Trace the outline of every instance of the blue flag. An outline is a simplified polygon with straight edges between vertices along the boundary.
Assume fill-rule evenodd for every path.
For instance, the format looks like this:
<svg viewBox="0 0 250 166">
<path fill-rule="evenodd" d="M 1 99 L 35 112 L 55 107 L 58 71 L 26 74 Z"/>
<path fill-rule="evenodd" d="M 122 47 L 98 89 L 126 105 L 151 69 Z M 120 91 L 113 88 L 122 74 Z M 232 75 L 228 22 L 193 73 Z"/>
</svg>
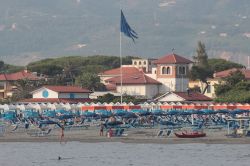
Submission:
<svg viewBox="0 0 250 166">
<path fill-rule="evenodd" d="M 127 37 L 130 37 L 133 41 L 135 41 L 133 40 L 138 38 L 138 34 L 132 29 L 131 28 L 127 22 L 125 17 L 121 9 L 121 16 L 120 27 L 120 31 L 124 33 Z"/>
</svg>

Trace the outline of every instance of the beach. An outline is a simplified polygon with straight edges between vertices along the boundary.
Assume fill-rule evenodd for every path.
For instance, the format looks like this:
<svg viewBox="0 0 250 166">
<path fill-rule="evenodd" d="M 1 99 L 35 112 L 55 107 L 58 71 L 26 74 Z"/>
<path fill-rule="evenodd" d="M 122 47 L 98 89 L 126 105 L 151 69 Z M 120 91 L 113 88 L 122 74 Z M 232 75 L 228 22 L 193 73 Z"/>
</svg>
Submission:
<svg viewBox="0 0 250 166">
<path fill-rule="evenodd" d="M 65 131 L 65 136 L 64 138 L 66 142 L 78 141 L 87 143 L 108 142 L 136 143 L 140 143 L 145 144 L 145 143 L 154 144 L 183 144 L 194 143 L 217 144 L 250 144 L 250 137 L 233 138 L 229 138 L 225 136 L 228 132 L 224 129 L 220 130 L 214 130 L 204 129 L 204 131 L 207 135 L 206 137 L 198 138 L 177 138 L 173 132 L 168 136 L 162 136 L 158 137 L 156 133 L 160 130 L 156 128 L 134 128 L 125 130 L 125 136 L 107 138 L 106 136 L 99 136 L 99 129 L 95 127 L 91 127 L 87 129 Z M 36 137 L 28 135 L 27 131 L 5 132 L 4 136 L 0 137 L 0 142 L 60 142 L 60 129 L 53 129 L 49 135 Z M 174 131 L 177 132 L 179 131 Z"/>
</svg>

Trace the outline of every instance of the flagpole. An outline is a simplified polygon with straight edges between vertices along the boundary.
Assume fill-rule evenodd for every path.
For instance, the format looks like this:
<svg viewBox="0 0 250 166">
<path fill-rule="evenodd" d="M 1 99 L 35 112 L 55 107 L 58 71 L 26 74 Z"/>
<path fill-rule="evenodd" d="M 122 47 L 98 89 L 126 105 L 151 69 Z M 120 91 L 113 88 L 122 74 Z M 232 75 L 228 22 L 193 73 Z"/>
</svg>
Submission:
<svg viewBox="0 0 250 166">
<path fill-rule="evenodd" d="M 120 77 L 121 79 L 120 80 L 121 92 L 120 91 L 121 95 L 120 93 L 121 97 L 120 100 L 122 104 L 123 100 L 123 82 L 122 78 L 123 74 L 122 69 L 122 50 L 121 43 L 122 45 L 121 30 L 120 33 Z"/>
</svg>

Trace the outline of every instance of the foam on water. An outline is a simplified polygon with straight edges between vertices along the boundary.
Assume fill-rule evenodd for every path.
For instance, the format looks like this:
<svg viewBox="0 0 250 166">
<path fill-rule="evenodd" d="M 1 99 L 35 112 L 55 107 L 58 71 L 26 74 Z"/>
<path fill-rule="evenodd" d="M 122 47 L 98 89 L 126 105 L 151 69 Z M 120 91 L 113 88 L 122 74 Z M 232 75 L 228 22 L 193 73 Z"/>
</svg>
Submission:
<svg viewBox="0 0 250 166">
<path fill-rule="evenodd" d="M 58 166 L 56 165 L 65 166 L 85 165 L 98 166 L 142 166 L 164 166 L 168 165 L 175 166 L 214 166 L 212 165 L 221 166 L 233 166 L 238 165 L 245 166 L 249 166 L 250 160 L 250 145 L 232 145 L 228 144 L 224 145 L 212 144 L 175 144 L 171 145 L 167 144 L 134 144 L 112 143 L 91 143 L 69 142 L 63 146 L 58 143 L 0 143 L 0 165 L 9 166 Z M 58 160 L 59 155 L 62 159 Z"/>
</svg>

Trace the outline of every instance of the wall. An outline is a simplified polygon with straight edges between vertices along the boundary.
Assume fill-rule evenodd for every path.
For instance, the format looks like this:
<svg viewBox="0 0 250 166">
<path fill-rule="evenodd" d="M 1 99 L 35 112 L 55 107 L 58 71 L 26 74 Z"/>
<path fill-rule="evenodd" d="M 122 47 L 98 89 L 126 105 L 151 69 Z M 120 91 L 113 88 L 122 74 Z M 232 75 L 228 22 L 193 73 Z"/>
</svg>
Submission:
<svg viewBox="0 0 250 166">
<path fill-rule="evenodd" d="M 49 95 L 48 96 L 47 98 L 58 98 L 58 93 L 53 91 L 46 88 L 41 88 L 40 90 L 35 92 L 34 94 L 33 92 L 33 98 L 44 98 L 43 95 L 43 91 L 46 90 L 47 90 Z"/>
<path fill-rule="evenodd" d="M 125 93 L 129 95 L 136 96 L 145 96 L 146 94 L 146 85 L 123 85 L 122 88 L 123 95 Z M 121 93 L 121 86 L 117 85 L 117 92 L 120 93 Z"/>
<path fill-rule="evenodd" d="M 159 95 L 159 89 L 160 85 L 146 85 L 146 90 L 147 98 L 151 99 L 157 95 L 158 93 Z"/>
<path fill-rule="evenodd" d="M 87 93 L 72 93 L 74 96 L 74 98 L 89 98 L 89 94 Z M 59 93 L 59 98 L 71 98 L 70 93 Z"/>
</svg>

